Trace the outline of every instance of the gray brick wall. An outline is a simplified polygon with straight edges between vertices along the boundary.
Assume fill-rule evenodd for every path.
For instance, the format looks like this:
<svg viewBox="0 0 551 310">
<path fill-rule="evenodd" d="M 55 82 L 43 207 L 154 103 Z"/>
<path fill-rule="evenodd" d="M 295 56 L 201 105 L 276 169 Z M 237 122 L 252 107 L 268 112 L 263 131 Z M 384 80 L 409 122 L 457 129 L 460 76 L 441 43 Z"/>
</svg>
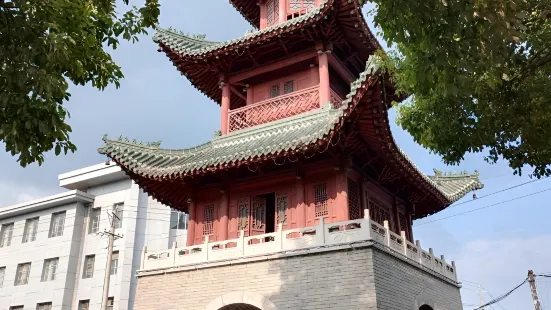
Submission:
<svg viewBox="0 0 551 310">
<path fill-rule="evenodd" d="M 262 295 L 276 305 L 278 310 L 287 309 L 395 309 L 406 310 L 413 309 L 417 298 L 435 300 L 439 304 L 452 303 L 434 310 L 462 310 L 459 289 L 390 255 L 383 253 L 376 249 L 367 248 L 327 252 L 233 265 L 144 276 L 139 277 L 134 310 L 171 309 L 204 309 L 212 301 L 223 295 L 233 292 L 249 292 Z"/>
<path fill-rule="evenodd" d="M 377 302 L 377 309 L 394 310 L 400 310 L 419 309 L 424 303 L 436 310 L 454 310 L 463 309 L 459 289 L 455 286 L 414 266 L 383 251 L 377 250 L 372 250 L 372 265 L 374 270 L 375 280 L 375 286 Z"/>
</svg>

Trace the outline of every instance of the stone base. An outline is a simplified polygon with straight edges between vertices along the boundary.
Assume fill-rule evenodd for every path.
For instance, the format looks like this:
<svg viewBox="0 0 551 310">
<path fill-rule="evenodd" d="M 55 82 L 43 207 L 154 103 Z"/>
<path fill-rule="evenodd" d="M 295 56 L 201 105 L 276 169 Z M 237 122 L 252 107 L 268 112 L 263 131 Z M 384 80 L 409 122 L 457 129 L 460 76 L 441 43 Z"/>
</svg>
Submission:
<svg viewBox="0 0 551 310">
<path fill-rule="evenodd" d="M 418 310 L 423 306 L 430 306 L 422 309 L 447 310 L 462 310 L 462 304 L 458 284 L 400 255 L 396 255 L 386 248 L 372 243 L 361 246 L 341 247 L 335 250 L 265 260 L 253 259 L 233 265 L 229 262 L 223 265 L 182 269 L 169 269 L 139 274 L 135 310 L 172 309 L 200 310 L 311 309 L 345 309 Z"/>
</svg>

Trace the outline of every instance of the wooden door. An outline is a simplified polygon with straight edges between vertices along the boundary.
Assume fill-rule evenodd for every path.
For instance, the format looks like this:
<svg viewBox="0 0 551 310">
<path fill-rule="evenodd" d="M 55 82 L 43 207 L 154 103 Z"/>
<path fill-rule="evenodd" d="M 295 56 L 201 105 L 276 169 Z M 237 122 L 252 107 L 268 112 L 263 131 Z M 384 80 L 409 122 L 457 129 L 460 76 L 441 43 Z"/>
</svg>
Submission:
<svg viewBox="0 0 551 310">
<path fill-rule="evenodd" d="M 252 200 L 251 205 L 251 216 L 250 234 L 251 236 L 258 235 L 266 233 L 266 198 L 259 196 L 255 196 L 250 200 Z"/>
<path fill-rule="evenodd" d="M 288 191 L 280 191 L 275 193 L 275 231 L 278 231 L 278 226 L 281 222 L 282 226 L 282 229 L 285 230 L 293 228 L 292 223 L 293 218 L 291 212 L 291 208 L 289 208 L 290 202 L 290 196 Z"/>
</svg>

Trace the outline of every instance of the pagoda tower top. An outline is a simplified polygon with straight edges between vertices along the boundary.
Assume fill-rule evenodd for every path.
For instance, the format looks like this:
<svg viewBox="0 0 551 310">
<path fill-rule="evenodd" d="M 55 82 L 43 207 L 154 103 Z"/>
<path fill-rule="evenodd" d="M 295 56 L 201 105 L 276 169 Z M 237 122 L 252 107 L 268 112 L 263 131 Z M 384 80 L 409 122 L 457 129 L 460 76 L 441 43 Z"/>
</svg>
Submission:
<svg viewBox="0 0 551 310">
<path fill-rule="evenodd" d="M 470 191 L 482 188 L 477 174 L 464 173 L 453 175 L 437 172 L 435 176 L 426 176 L 396 144 L 390 130 L 388 112 L 393 102 L 402 100 L 389 78 L 380 70 L 375 52 L 382 48 L 363 18 L 360 0 L 265 0 L 258 2 L 251 0 L 231 0 L 232 4 L 259 29 L 228 42 L 214 42 L 160 28 L 153 39 L 177 69 L 195 87 L 221 106 L 220 130 L 211 141 L 190 149 L 161 149 L 158 143 L 144 145 L 126 140 L 104 138 L 105 144 L 99 151 L 111 158 L 149 194 L 166 205 L 185 211 L 197 188 L 257 176 L 259 171 L 264 175 L 299 169 L 305 165 L 323 162 L 337 170 L 356 170 L 396 197 L 412 204 L 412 218 L 420 218 L 440 211 Z M 267 14 L 276 8 L 279 16 L 268 23 Z"/>
</svg>

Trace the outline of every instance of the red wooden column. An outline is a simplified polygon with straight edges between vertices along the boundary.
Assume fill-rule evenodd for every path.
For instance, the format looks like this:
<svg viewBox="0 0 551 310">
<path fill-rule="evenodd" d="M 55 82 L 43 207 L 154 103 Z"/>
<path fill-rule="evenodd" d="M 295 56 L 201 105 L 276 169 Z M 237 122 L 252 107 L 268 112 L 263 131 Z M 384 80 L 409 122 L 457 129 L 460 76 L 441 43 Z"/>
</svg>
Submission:
<svg viewBox="0 0 551 310">
<path fill-rule="evenodd" d="M 295 191 L 296 189 L 297 215 L 297 224 L 298 228 L 302 228 L 307 226 L 307 208 L 305 198 L 305 192 L 304 181 L 301 176 L 297 176 L 296 180 L 296 184 Z"/>
<path fill-rule="evenodd" d="M 228 130 L 228 123 L 230 104 L 230 84 L 227 82 L 221 82 L 222 93 L 221 110 L 221 128 L 220 130 L 222 134 L 223 135 L 227 134 Z"/>
<path fill-rule="evenodd" d="M 414 214 L 415 206 L 410 203 L 406 203 L 406 214 L 407 224 L 409 232 L 409 236 L 410 242 L 414 242 L 414 239 L 412 225 L 412 215 Z"/>
<path fill-rule="evenodd" d="M 252 86 L 248 86 L 247 89 L 247 105 L 250 105 L 254 103 L 254 90 Z"/>
<path fill-rule="evenodd" d="M 350 219 L 348 206 L 347 185 L 347 177 L 344 169 L 340 168 L 340 169 L 336 171 L 335 179 L 336 197 L 335 201 L 336 205 L 337 221 L 345 221 Z"/>
<path fill-rule="evenodd" d="M 279 0 L 279 23 L 282 23 L 286 21 L 287 19 L 287 15 L 288 1 L 286 0 Z"/>
<path fill-rule="evenodd" d="M 323 47 L 321 43 L 316 44 L 316 48 L 318 51 L 319 73 L 320 79 L 320 107 L 326 104 L 330 101 L 330 92 L 329 69 L 329 64 L 327 52 Z"/>
<path fill-rule="evenodd" d="M 396 196 L 393 196 L 393 201 L 392 210 L 394 218 L 393 219 L 395 223 L 394 225 L 395 233 L 399 235 L 401 234 L 401 228 L 400 230 L 401 225 L 400 221 L 398 208 L 397 204 L 397 200 Z M 407 230 L 406 233 L 407 235 Z"/>
<path fill-rule="evenodd" d="M 266 4 L 266 0 L 261 0 L 259 1 L 260 9 L 260 30 L 265 29 L 267 25 L 267 17 Z"/>
<path fill-rule="evenodd" d="M 221 190 L 222 194 L 220 198 L 220 214 L 219 212 L 220 220 L 219 228 L 218 226 L 219 232 L 219 241 L 228 240 L 228 226 L 229 204 L 229 195 L 227 190 Z"/>
<path fill-rule="evenodd" d="M 189 204 L 188 209 L 189 217 L 188 221 L 187 242 L 187 246 L 191 246 L 194 245 L 195 236 L 196 220 L 196 203 L 197 202 L 193 201 Z"/>
</svg>

